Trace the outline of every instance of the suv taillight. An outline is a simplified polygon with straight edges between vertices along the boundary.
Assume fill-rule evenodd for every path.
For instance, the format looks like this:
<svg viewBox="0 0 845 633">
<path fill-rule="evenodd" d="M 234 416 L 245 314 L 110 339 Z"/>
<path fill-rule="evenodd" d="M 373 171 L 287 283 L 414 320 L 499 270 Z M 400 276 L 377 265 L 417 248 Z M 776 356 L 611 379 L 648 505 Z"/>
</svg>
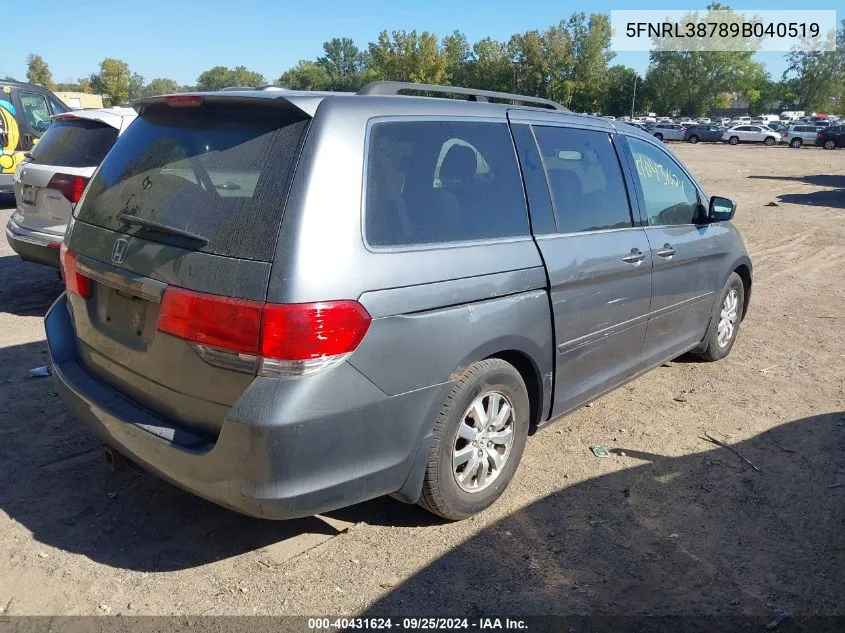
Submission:
<svg viewBox="0 0 845 633">
<path fill-rule="evenodd" d="M 199 354 L 210 363 L 242 371 L 256 371 L 258 375 L 276 377 L 302 376 L 312 374 L 342 361 L 357 348 L 369 328 L 371 317 L 357 301 L 336 301 L 301 304 L 276 304 L 224 297 L 169 286 L 164 292 L 159 313 L 158 330 L 194 343 Z"/>
<path fill-rule="evenodd" d="M 90 178 L 82 176 L 56 173 L 50 180 L 47 186 L 48 188 L 56 190 L 72 203 L 75 204 L 79 201 Z"/>
<path fill-rule="evenodd" d="M 85 298 L 90 297 L 93 290 L 93 280 L 77 272 L 77 254 L 68 250 L 63 243 L 60 248 L 60 260 L 62 275 L 64 279 L 67 291 L 78 295 Z"/>
</svg>

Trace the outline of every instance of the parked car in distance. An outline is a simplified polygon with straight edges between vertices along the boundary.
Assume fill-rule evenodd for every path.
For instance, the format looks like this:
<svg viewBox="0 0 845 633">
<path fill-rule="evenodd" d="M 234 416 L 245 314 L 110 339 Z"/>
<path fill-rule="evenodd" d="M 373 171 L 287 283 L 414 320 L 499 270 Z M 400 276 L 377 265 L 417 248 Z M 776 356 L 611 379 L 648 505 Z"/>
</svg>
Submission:
<svg viewBox="0 0 845 633">
<path fill-rule="evenodd" d="M 502 495 L 520 462 L 530 429 L 552 420 L 689 350 L 710 361 L 726 357 L 736 339 L 752 289 L 751 261 L 734 224 L 735 203 L 706 193 L 680 160 L 653 137 L 624 124 L 576 115 L 545 99 L 449 87 L 377 81 L 355 94 L 248 90 L 149 97 L 136 102 L 138 117 L 114 145 L 86 190 L 61 249 L 66 290 L 44 318 L 56 387 L 72 413 L 90 426 L 110 450 L 211 501 L 253 516 L 280 519 L 311 515 L 388 494 L 454 520 L 477 514 Z M 502 103 L 398 95 L 408 89 L 500 99 Z"/>
<path fill-rule="evenodd" d="M 791 148 L 799 148 L 806 143 L 814 144 L 816 140 L 818 132 L 821 128 L 815 125 L 807 124 L 793 124 L 786 128 L 782 133 L 781 142 L 787 143 Z"/>
<path fill-rule="evenodd" d="M 693 144 L 700 142 L 721 142 L 726 128 L 718 125 L 711 124 L 707 125 L 694 125 L 686 128 L 683 139 Z"/>
<path fill-rule="evenodd" d="M 696 120 L 696 123 L 701 124 L 707 124 L 711 123 L 711 119 L 707 117 L 701 117 Z"/>
<path fill-rule="evenodd" d="M 845 147 L 845 125 L 838 125 L 822 129 L 817 132 L 816 145 L 817 145 L 829 150 Z"/>
<path fill-rule="evenodd" d="M 13 176 L 17 167 L 24 159 L 25 154 L 32 149 L 49 126 L 51 115 L 67 112 L 71 109 L 55 96 L 51 91 L 35 84 L 0 80 L 0 194 L 13 193 Z"/>
<path fill-rule="evenodd" d="M 649 133 L 649 127 L 641 123 L 636 122 L 632 121 L 627 121 L 629 122 L 624 122 L 624 124 L 638 129 L 646 133 Z"/>
<path fill-rule="evenodd" d="M 118 137 L 136 117 L 135 111 L 129 108 L 80 110 L 52 116 L 52 123 L 14 175 L 16 209 L 6 225 L 6 238 L 10 245 L 23 259 L 59 268 L 59 249 L 73 211 L 96 168 L 114 144 Z"/>
<path fill-rule="evenodd" d="M 741 143 L 749 143 L 758 142 L 770 146 L 774 145 L 780 141 L 781 137 L 780 133 L 763 126 L 745 125 L 740 125 L 725 130 L 721 139 L 733 145 Z"/>
<path fill-rule="evenodd" d="M 683 140 L 685 129 L 683 125 L 668 123 L 659 123 L 648 126 L 648 132 L 659 140 L 663 141 L 674 140 Z"/>
</svg>

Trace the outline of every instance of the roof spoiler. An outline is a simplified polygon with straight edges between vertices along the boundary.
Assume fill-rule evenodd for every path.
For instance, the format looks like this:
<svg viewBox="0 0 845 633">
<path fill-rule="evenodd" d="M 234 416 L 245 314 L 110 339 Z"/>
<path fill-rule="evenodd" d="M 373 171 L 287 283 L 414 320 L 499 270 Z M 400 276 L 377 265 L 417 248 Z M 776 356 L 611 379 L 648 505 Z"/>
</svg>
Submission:
<svg viewBox="0 0 845 633">
<path fill-rule="evenodd" d="M 140 115 L 144 115 L 144 110 L 151 105 L 172 103 L 176 107 L 180 106 L 185 107 L 187 100 L 198 106 L 205 104 L 212 106 L 216 104 L 261 105 L 276 107 L 291 114 L 313 118 L 321 99 L 307 96 L 287 94 L 284 89 L 272 90 L 258 90 L 249 88 L 244 90 L 226 90 L 211 92 L 169 94 L 143 98 L 133 102 L 132 106 Z"/>
</svg>

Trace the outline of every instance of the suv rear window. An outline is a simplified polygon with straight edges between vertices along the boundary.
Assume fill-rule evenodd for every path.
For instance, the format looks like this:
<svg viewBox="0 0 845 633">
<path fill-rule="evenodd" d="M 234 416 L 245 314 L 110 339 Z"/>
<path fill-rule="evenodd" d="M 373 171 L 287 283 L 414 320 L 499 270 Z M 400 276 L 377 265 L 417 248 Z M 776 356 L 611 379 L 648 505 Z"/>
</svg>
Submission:
<svg viewBox="0 0 845 633">
<path fill-rule="evenodd" d="M 71 121 L 56 121 L 50 126 L 31 152 L 32 162 L 40 164 L 81 168 L 86 167 L 97 167 L 117 140 L 118 130 L 105 124 L 90 120 L 80 119 Z"/>
<path fill-rule="evenodd" d="M 442 121 L 377 122 L 371 129 L 368 159 L 365 234 L 369 244 L 375 246 L 393 246 L 446 243 L 529 235 L 529 227 L 523 189 L 512 139 L 506 123 Z"/>
<path fill-rule="evenodd" d="M 192 233 L 209 241 L 199 250 L 219 255 L 264 261 L 272 259 L 290 181 L 309 118 L 293 117 L 273 107 L 206 104 L 201 107 L 175 108 L 159 104 L 151 106 L 121 136 L 91 182 L 78 210 L 78 219 L 101 227 L 167 243 L 168 235 L 124 224 L 120 215 L 127 214 Z"/>
</svg>

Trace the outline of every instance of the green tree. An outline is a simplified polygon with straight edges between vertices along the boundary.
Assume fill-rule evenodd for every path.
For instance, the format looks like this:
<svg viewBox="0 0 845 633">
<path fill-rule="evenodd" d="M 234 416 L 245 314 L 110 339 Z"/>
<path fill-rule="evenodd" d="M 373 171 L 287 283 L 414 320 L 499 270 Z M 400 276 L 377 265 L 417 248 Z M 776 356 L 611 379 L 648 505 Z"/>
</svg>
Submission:
<svg viewBox="0 0 845 633">
<path fill-rule="evenodd" d="M 165 78 L 154 78 L 143 88 L 142 95 L 144 97 L 183 92 L 182 86 L 173 80 Z"/>
<path fill-rule="evenodd" d="M 630 115 L 634 98 L 635 82 L 640 85 L 640 94 L 642 98 L 642 81 L 634 69 L 623 65 L 614 65 L 608 69 L 608 75 L 607 82 L 608 86 L 606 99 L 600 112 L 615 116 Z"/>
<path fill-rule="evenodd" d="M 786 56 L 788 66 L 783 76 L 784 83 L 788 82 L 795 93 L 798 102 L 806 111 L 823 111 L 832 109 L 835 105 L 842 110 L 841 102 L 837 104 L 833 97 L 845 91 L 845 20 L 843 20 L 836 36 L 836 50 L 832 51 L 794 50 Z"/>
<path fill-rule="evenodd" d="M 327 90 L 354 91 L 361 87 L 361 74 L 365 64 L 365 55 L 354 43 L 350 38 L 334 38 L 323 44 L 324 55 L 318 59 L 316 63 L 323 68 L 328 78 Z"/>
<path fill-rule="evenodd" d="M 10 75 L 6 75 L 3 77 L 3 81 L 15 82 L 18 80 Z"/>
<path fill-rule="evenodd" d="M 441 47 L 442 53 L 446 62 L 446 79 L 449 84 L 454 85 L 461 86 L 465 85 L 468 80 L 469 61 L 472 55 L 472 51 L 467 38 L 464 34 L 456 30 L 450 35 L 443 38 Z"/>
<path fill-rule="evenodd" d="M 203 91 L 215 91 L 223 88 L 237 86 L 259 86 L 266 83 L 264 76 L 259 73 L 248 70 L 245 66 L 241 65 L 232 69 L 222 66 L 216 66 L 200 74 L 197 80 L 197 89 Z"/>
<path fill-rule="evenodd" d="M 331 79 L 324 66 L 314 61 L 300 60 L 297 65 L 283 73 L 277 82 L 292 89 L 301 90 L 329 90 L 331 85 Z"/>
<path fill-rule="evenodd" d="M 446 66 L 447 62 L 438 45 L 438 40 L 433 34 L 426 32 L 419 34 L 415 31 L 393 31 L 389 34 L 383 30 L 379 35 L 377 42 L 370 42 L 368 49 L 371 67 L 380 79 L 388 80 L 407 81 L 419 83 L 444 84 L 447 78 Z"/>
<path fill-rule="evenodd" d="M 133 101 L 144 96 L 145 84 L 144 77 L 137 72 L 133 72 L 130 77 L 128 96 L 129 101 Z"/>
<path fill-rule="evenodd" d="M 41 56 L 30 53 L 27 58 L 27 70 L 26 74 L 27 80 L 31 83 L 39 85 L 52 90 L 54 86 L 52 75 L 47 64 Z"/>
<path fill-rule="evenodd" d="M 608 16 L 604 14 L 593 14 L 588 17 L 583 13 L 576 13 L 569 19 L 568 30 L 572 39 L 574 65 L 572 71 L 573 93 L 567 105 L 576 110 L 591 112 L 601 110 L 609 89 L 607 66 L 615 55 L 610 49 L 611 30 Z"/>
<path fill-rule="evenodd" d="M 469 87 L 483 89 L 512 92 L 515 81 L 515 70 L 510 58 L 507 45 L 502 42 L 489 38 L 485 38 L 473 44 L 473 52 L 466 71 L 467 83 Z"/>
<path fill-rule="evenodd" d="M 128 102 L 131 88 L 133 89 L 133 78 L 127 63 L 121 60 L 111 58 L 107 58 L 100 62 L 100 72 L 92 75 L 90 81 L 93 92 L 103 95 L 108 106 L 124 105 Z"/>
</svg>

